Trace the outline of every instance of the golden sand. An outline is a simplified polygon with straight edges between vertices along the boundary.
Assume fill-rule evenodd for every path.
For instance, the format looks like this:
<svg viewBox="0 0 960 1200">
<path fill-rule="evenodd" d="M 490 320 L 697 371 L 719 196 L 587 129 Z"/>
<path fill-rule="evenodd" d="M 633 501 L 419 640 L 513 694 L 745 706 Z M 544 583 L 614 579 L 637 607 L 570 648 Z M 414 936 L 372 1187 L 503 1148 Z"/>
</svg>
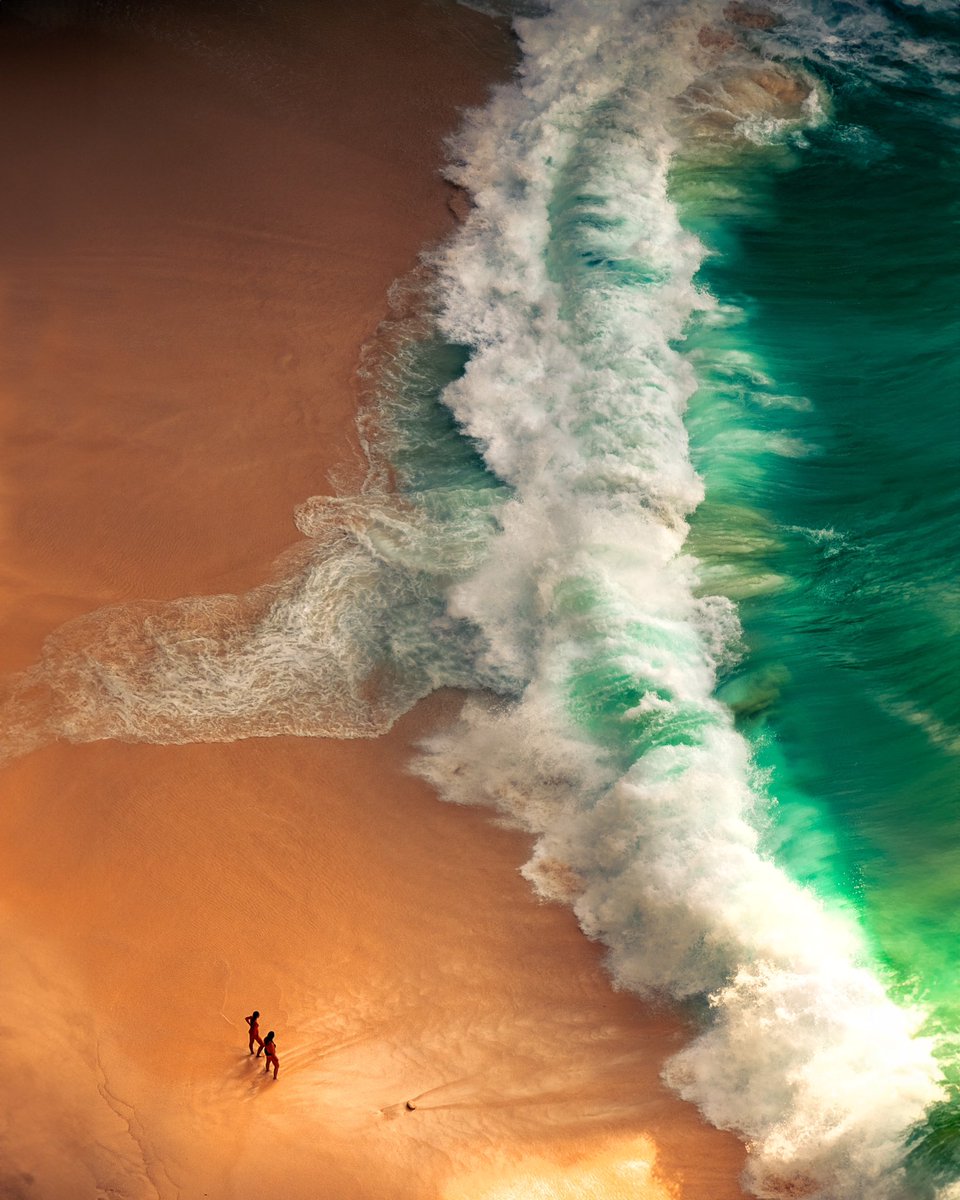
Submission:
<svg viewBox="0 0 960 1200">
<path fill-rule="evenodd" d="M 743 1149 L 663 1089 L 658 1072 L 685 1037 L 679 1020 L 611 990 L 600 957 L 565 909 L 539 903 L 519 874 L 530 839 L 494 825 L 486 814 L 443 804 L 404 770 L 413 738 L 455 712 L 457 696 L 435 696 L 378 742 L 280 739 L 193 746 L 52 745 L 4 769 L 0 899 L 4 1064 L 0 1087 L 0 1195 L 18 1200 L 107 1198 L 510 1200 L 681 1196 L 696 1200 L 734 1200 Z M 109 30 L 3 28 L 0 40 L 0 152 L 15 186 L 0 190 L 0 539 L 0 660 L 6 672 L 32 663 L 45 635 L 66 619 L 118 600 L 241 590 L 261 582 L 273 557 L 295 539 L 292 506 L 328 486 L 327 470 L 355 459 L 355 363 L 385 310 L 387 288 L 452 221 L 438 170 L 441 135 L 511 67 L 506 35 L 480 14 L 423 0 L 314 4 L 276 1 L 256 18 L 226 17 L 213 5 Z M 276 1035 L 281 1067 L 276 1081 L 248 1056 L 244 1015 L 257 1008 Z"/>
</svg>

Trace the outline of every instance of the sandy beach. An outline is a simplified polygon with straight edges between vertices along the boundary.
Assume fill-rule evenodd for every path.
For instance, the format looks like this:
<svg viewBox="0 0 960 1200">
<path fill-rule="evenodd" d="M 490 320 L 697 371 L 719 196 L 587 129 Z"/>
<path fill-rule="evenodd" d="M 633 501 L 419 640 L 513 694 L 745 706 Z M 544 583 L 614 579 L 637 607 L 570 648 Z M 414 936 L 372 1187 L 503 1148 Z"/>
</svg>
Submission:
<svg viewBox="0 0 960 1200">
<path fill-rule="evenodd" d="M 744 1149 L 663 1088 L 658 1073 L 686 1037 L 680 1018 L 610 988 L 599 947 L 586 941 L 569 910 L 539 902 L 519 873 L 531 841 L 480 811 L 444 804 L 405 769 L 417 737 L 456 714 L 458 696 L 435 695 L 377 741 L 276 738 L 207 746 L 51 745 L 2 769 L 5 836 L 0 853 L 0 959 L 4 963 L 0 1194 L 6 1200 L 194 1199 L 483 1200 L 655 1197 L 735 1200 Z M 480 13 L 428 0 L 312 4 L 273 0 L 265 6 L 164 7 L 94 26 L 53 5 L 42 25 L 8 14 L 0 25 L 0 147 L 11 184 L 0 193 L 0 668 L 9 673 L 33 663 L 45 637 L 67 619 L 122 600 L 244 591 L 265 579 L 272 560 L 295 540 L 293 506 L 356 468 L 357 359 L 386 312 L 388 286 L 455 223 L 439 170 L 443 135 L 514 66 L 508 34 Z M 244 1015 L 256 1008 L 276 1035 L 281 1067 L 276 1082 L 249 1058 Z"/>
</svg>

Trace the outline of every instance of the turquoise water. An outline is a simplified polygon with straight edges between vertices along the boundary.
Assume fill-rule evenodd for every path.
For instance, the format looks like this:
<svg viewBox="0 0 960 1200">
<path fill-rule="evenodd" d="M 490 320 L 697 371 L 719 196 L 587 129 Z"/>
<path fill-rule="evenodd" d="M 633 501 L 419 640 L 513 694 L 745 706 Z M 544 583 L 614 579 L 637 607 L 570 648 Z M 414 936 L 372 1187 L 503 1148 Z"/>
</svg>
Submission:
<svg viewBox="0 0 960 1200">
<path fill-rule="evenodd" d="M 449 174 L 475 201 L 462 227 L 398 292 L 398 310 L 366 357 L 368 474 L 357 494 L 307 500 L 295 514 L 304 538 L 275 582 L 246 595 L 95 612 L 50 638 L 36 667 L 3 684 L 4 754 L 18 754 L 51 738 L 179 741 L 273 735 L 374 736 L 431 689 L 454 685 L 468 694 L 460 722 L 426 743 L 416 767 L 452 802 L 489 804 L 535 835 L 526 877 L 542 897 L 572 905 L 585 934 L 603 943 L 616 985 L 680 1004 L 696 1023 L 692 1041 L 665 1066 L 666 1082 L 748 1143 L 747 1186 L 760 1196 L 855 1200 L 955 1200 L 960 1194 L 956 858 L 960 829 L 953 810 L 960 740 L 957 439 L 960 374 L 958 224 L 960 27 L 947 1 L 782 0 L 767 7 L 702 0 L 556 0 L 517 17 L 521 71 L 451 139 Z"/>
<path fill-rule="evenodd" d="M 693 456 L 707 483 L 707 500 L 693 520 L 693 546 L 724 522 L 753 535 L 739 570 L 761 593 L 739 599 L 747 655 L 722 681 L 720 692 L 745 709 L 739 716 L 778 803 L 769 840 L 780 862 L 832 903 L 852 904 L 898 994 L 908 994 L 930 1007 L 930 1025 L 946 1034 L 945 1062 L 952 1080 L 955 1031 L 960 1025 L 960 823 L 955 816 L 960 748 L 960 615 L 957 441 L 960 430 L 960 144 L 950 96 L 903 86 L 873 86 L 833 73 L 831 122 L 800 137 L 787 162 L 745 173 L 737 185 L 756 202 L 714 208 L 707 223 L 692 203 L 688 219 L 719 252 L 701 271 L 706 287 L 743 313 L 735 327 L 692 336 L 695 350 L 715 376 L 731 346 L 754 356 L 754 377 L 709 379 L 690 407 Z M 934 1119 L 938 1134 L 923 1147 L 948 1175 L 960 1165 L 960 1111 L 954 1102 Z M 723 444 L 732 424 L 793 441 L 762 454 Z M 777 408 L 776 394 L 809 402 Z M 764 595 L 763 573 L 781 577 Z M 957 45 L 945 27 L 938 44 Z M 730 418 L 716 429 L 720 405 Z"/>
<path fill-rule="evenodd" d="M 956 1099 L 958 824 L 953 815 L 959 735 L 956 445 L 960 383 L 958 248 L 958 27 L 948 5 L 808 4 L 724 11 L 699 44 L 744 47 L 780 75 L 759 84 L 748 56 L 686 79 L 666 61 L 710 9 L 658 4 L 646 25 L 628 5 L 597 40 L 589 6 L 554 6 L 552 40 L 519 23 L 529 49 L 527 95 L 540 102 L 568 31 L 584 37 L 579 103 L 554 99 L 550 131 L 519 122 L 511 135 L 551 153 L 510 157 L 512 171 L 482 166 L 510 213 L 494 212 L 486 246 L 462 245 L 451 255 L 447 323 L 489 368 L 472 381 L 472 361 L 444 398 L 523 505 L 548 503 L 538 526 L 552 553 L 534 553 L 531 534 L 506 539 L 542 573 L 557 570 L 556 478 L 567 470 L 571 434 L 583 456 L 564 487 L 573 552 L 544 603 L 534 659 L 517 670 L 529 738 L 541 740 L 538 756 L 523 751 L 488 714 L 470 713 L 460 738 L 440 744 L 425 771 L 452 798 L 471 798 L 442 762 L 473 771 L 473 790 L 526 821 L 543 839 L 528 874 L 545 895 L 557 859 L 587 880 L 575 907 L 585 930 L 611 947 L 611 969 L 623 985 L 691 998 L 718 986 L 702 1039 L 666 1076 L 711 1118 L 750 1137 L 757 1160 L 746 1177 L 758 1194 L 923 1196 L 960 1178 L 960 1107 Z M 550 420 L 547 474 L 535 454 L 502 451 L 489 431 L 489 379 L 507 380 L 531 351 L 538 367 L 527 378 Z M 661 534 L 683 513 L 691 524 L 685 549 L 647 560 L 617 525 L 633 495 L 636 546 L 654 536 L 643 515 L 656 512 Z M 527 215 L 542 256 L 535 306 L 525 296 L 535 260 L 511 262 L 508 230 Z M 849 973 L 866 970 L 910 1019 L 913 1060 L 895 1023 Z M 491 639 L 504 635 L 481 570 L 466 608 Z M 663 197 L 638 165 L 658 138 L 673 139 Z M 796 918 L 763 867 L 773 863 L 818 906 Z M 690 276 L 697 295 L 672 290 L 691 260 L 681 230 L 695 235 L 705 255 Z M 734 811 L 756 832 L 756 862 L 734 865 L 745 840 L 728 826 Z M 810 85 L 803 111 L 769 99 L 786 78 Z M 498 255 L 522 286 L 492 288 L 481 268 Z M 683 555 L 692 553 L 698 611 L 680 602 Z M 660 402 L 673 386 L 684 413 L 688 449 Z M 666 117 L 648 96 L 675 86 L 685 118 Z M 596 465 L 614 452 L 627 462 L 611 494 Z M 715 888 L 712 905 L 676 859 L 686 854 Z M 818 941 L 854 930 L 842 967 Z M 542 814 L 550 790 L 576 793 L 560 802 L 562 830 Z M 555 305 L 560 350 L 544 337 L 544 296 Z M 458 180 L 476 190 L 476 143 Z M 704 485 L 702 497 L 681 470 L 686 452 Z M 474 742 L 508 762 L 499 772 L 478 757 Z M 528 194 L 542 185 L 545 236 Z M 694 678 L 701 663 L 712 670 L 711 699 Z M 785 914 L 778 935 L 763 925 L 767 911 Z M 672 205 L 681 229 L 671 229 L 661 199 Z M 543 713 L 544 693 L 568 722 Z M 749 757 L 729 738 L 730 716 Z M 500 308 L 524 331 L 503 328 Z M 651 327 L 668 338 L 672 362 Z M 502 661 L 524 662 L 512 645 Z"/>
<path fill-rule="evenodd" d="M 890 142 L 888 157 L 869 172 L 836 158 L 829 134 L 813 138 L 800 166 L 776 180 L 762 228 L 745 219 L 733 221 L 739 245 L 703 272 L 714 292 L 745 306 L 749 312 L 738 334 L 758 354 L 778 387 L 811 400 L 811 408 L 768 423 L 802 442 L 795 456 L 772 455 L 755 482 L 720 463 L 714 490 L 709 433 L 693 452 L 707 478 L 708 500 L 698 519 L 709 521 L 712 497 L 730 496 L 748 504 L 770 522 L 771 540 L 763 564 L 785 577 L 782 592 L 741 602 L 750 669 L 769 668 L 788 679 L 766 721 L 786 760 L 778 768 L 798 790 L 817 796 L 838 839 L 833 876 L 855 890 L 882 950 L 903 974 L 920 947 L 897 949 L 911 925 L 933 959 L 925 988 L 940 990 L 958 931 L 950 910 L 960 894 L 960 876 L 944 877 L 959 831 L 950 821 L 960 741 L 957 623 L 958 481 L 956 466 L 960 377 L 956 240 L 948 232 L 956 224 L 960 167 L 956 138 L 929 132 L 920 148 L 916 128 L 897 111 L 863 112 Z M 908 911 L 943 909 L 934 928 Z M 700 403 L 710 404 L 709 391 L 693 405 L 690 423 L 696 441 Z"/>
</svg>

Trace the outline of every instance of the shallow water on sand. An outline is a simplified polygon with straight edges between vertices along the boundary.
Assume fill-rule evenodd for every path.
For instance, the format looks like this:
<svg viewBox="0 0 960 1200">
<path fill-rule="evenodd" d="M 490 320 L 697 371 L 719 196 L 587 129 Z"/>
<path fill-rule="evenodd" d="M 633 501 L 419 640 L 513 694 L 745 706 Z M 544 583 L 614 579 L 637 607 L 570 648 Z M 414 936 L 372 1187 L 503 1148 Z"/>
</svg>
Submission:
<svg viewBox="0 0 960 1200">
<path fill-rule="evenodd" d="M 955 1111 L 940 1075 L 953 1076 L 954 950 L 951 794 L 960 739 L 955 631 L 957 322 L 956 245 L 958 28 L 944 5 L 842 2 L 605 4 L 560 0 L 548 12 L 516 20 L 524 58 L 519 82 L 470 115 L 451 145 L 450 178 L 474 198 L 457 235 L 394 291 L 394 314 L 363 366 L 369 401 L 359 423 L 370 466 L 356 495 L 307 500 L 295 514 L 304 540 L 277 582 L 250 594 L 101 613 L 56 635 L 38 666 L 6 686 L 10 754 L 52 738 L 202 741 L 286 732 L 359 736 L 380 732 L 428 691 L 452 684 L 472 693 L 458 725 L 427 744 L 418 768 L 452 801 L 493 804 L 538 838 L 525 874 L 541 895 L 571 903 L 586 933 L 604 943 L 618 985 L 688 1005 L 701 1034 L 666 1067 L 669 1083 L 750 1144 L 749 1184 L 762 1196 L 920 1196 L 953 1179 Z"/>
</svg>

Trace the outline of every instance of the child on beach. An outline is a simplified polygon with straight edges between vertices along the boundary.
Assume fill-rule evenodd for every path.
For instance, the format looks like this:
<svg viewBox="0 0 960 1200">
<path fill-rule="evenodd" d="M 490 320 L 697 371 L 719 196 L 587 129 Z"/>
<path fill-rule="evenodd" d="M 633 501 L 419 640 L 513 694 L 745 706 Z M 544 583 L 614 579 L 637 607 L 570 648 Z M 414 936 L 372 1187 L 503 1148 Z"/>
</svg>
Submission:
<svg viewBox="0 0 960 1200">
<path fill-rule="evenodd" d="M 275 1040 L 274 1042 L 275 1035 L 274 1031 L 269 1031 L 263 1044 L 263 1048 L 266 1058 L 265 1072 L 269 1070 L 271 1063 L 273 1066 L 274 1079 L 278 1078 L 279 1060 L 276 1053 Z"/>
<path fill-rule="evenodd" d="M 259 1057 L 264 1044 L 263 1040 L 259 1035 L 259 1027 L 258 1023 L 260 1015 L 259 1011 L 254 1011 L 251 1015 L 244 1018 L 249 1026 L 249 1048 L 250 1054 L 254 1054 L 254 1041 L 258 1043 L 258 1049 L 255 1056 Z"/>
</svg>

